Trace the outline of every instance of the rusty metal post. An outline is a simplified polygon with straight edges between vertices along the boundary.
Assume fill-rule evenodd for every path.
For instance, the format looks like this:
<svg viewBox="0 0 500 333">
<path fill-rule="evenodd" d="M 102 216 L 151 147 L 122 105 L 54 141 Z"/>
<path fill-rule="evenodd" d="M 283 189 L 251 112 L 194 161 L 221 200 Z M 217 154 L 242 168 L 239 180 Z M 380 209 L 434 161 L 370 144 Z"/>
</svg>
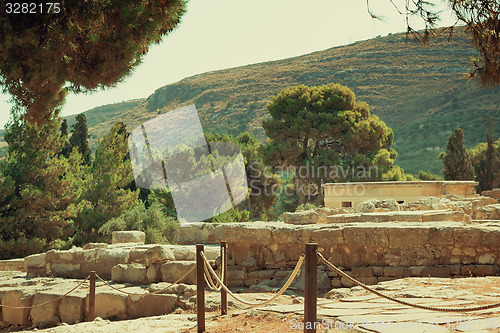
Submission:
<svg viewBox="0 0 500 333">
<path fill-rule="evenodd" d="M 87 316 L 87 321 L 93 321 L 95 317 L 95 294 L 96 276 L 96 272 L 91 270 L 90 275 L 90 281 L 89 302 L 89 306 Z"/>
<path fill-rule="evenodd" d="M 223 283 L 223 284 L 227 286 L 227 242 L 223 241 L 221 241 L 220 246 L 220 252 L 222 256 L 221 259 L 221 271 L 225 274 L 222 274 L 221 279 Z M 227 293 L 225 289 L 221 287 L 221 315 L 226 315 L 227 313 Z"/>
<path fill-rule="evenodd" d="M 205 287 L 204 274 L 204 261 L 201 254 L 204 250 L 204 245 L 198 244 L 196 247 L 196 272 L 197 294 L 197 333 L 205 332 L 205 296 L 204 292 Z"/>
<path fill-rule="evenodd" d="M 306 263 L 305 272 L 304 309 L 304 333 L 316 333 L 317 309 L 317 243 L 307 243 L 305 249 L 305 265 Z"/>
</svg>

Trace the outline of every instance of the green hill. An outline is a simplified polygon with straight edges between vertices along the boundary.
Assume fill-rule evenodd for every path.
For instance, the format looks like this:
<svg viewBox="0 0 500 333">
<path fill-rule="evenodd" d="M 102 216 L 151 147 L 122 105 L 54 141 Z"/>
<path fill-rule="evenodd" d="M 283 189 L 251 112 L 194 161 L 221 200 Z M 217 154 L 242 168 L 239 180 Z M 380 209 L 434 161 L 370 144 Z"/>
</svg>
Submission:
<svg viewBox="0 0 500 333">
<path fill-rule="evenodd" d="M 437 159 L 439 152 L 445 150 L 448 137 L 456 126 L 464 130 L 467 144 L 469 148 L 480 142 L 484 142 L 488 125 L 486 115 L 491 116 L 495 122 L 495 137 L 500 136 L 500 89 L 481 88 L 475 81 L 468 81 L 466 75 L 470 67 L 470 58 L 478 53 L 470 46 L 470 37 L 460 29 L 456 29 L 452 41 L 448 41 L 448 35 L 442 32 L 425 47 L 401 33 L 372 39 L 292 58 L 200 74 L 157 89 L 152 95 L 144 99 L 97 107 L 86 112 L 91 135 L 91 145 L 95 146 L 96 137 L 103 135 L 115 121 L 124 121 L 130 130 L 151 118 L 184 105 L 196 104 L 202 124 L 207 131 L 217 130 L 236 134 L 242 131 L 251 131 L 261 140 L 266 140 L 260 121 L 268 116 L 265 106 L 272 96 L 288 86 L 300 84 L 320 85 L 332 82 L 343 84 L 353 89 L 358 99 L 368 102 L 372 107 L 372 111 L 388 124 L 395 132 L 394 148 L 399 152 L 397 163 L 407 171 L 415 173 L 422 169 L 441 174 L 442 163 Z"/>
</svg>

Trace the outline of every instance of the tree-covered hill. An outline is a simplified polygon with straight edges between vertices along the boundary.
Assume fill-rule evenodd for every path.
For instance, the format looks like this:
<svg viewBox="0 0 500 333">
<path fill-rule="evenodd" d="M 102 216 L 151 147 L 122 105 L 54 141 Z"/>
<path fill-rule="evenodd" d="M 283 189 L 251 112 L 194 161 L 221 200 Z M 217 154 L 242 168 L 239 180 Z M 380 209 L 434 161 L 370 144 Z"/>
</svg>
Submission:
<svg viewBox="0 0 500 333">
<path fill-rule="evenodd" d="M 265 106 L 272 96 L 291 85 L 304 84 L 311 86 L 334 82 L 350 87 L 359 99 L 372 105 L 372 112 L 380 117 L 395 133 L 394 147 L 398 152 L 397 163 L 408 172 L 416 173 L 420 170 L 426 170 L 441 174 L 442 163 L 437 159 L 438 153 L 445 150 L 448 137 L 457 126 L 464 130 L 466 142 L 469 148 L 485 140 L 488 124 L 486 116 L 491 116 L 495 123 L 494 130 L 495 139 L 500 135 L 500 89 L 481 88 L 475 81 L 467 81 L 471 57 L 477 54 L 470 44 L 470 37 L 457 28 L 450 43 L 447 33 L 441 33 L 427 46 L 423 46 L 403 33 L 372 39 L 292 58 L 199 74 L 157 89 L 152 95 L 144 99 L 97 107 L 86 112 L 93 147 L 97 138 L 107 132 L 115 121 L 124 121 L 130 130 L 147 120 L 175 108 L 193 103 L 197 106 L 202 124 L 207 131 L 217 130 L 235 134 L 244 131 L 252 131 L 262 142 L 266 139 L 260 122 L 268 116 Z"/>
</svg>

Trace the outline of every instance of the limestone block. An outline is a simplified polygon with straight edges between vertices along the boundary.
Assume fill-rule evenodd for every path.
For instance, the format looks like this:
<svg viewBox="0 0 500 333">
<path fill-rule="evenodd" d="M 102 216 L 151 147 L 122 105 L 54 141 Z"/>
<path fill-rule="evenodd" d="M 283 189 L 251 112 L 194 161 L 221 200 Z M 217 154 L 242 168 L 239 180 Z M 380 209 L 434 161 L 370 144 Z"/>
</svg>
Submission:
<svg viewBox="0 0 500 333">
<path fill-rule="evenodd" d="M 28 289 L 18 290 L 13 290 L 6 292 L 2 298 L 2 305 L 12 306 L 17 307 L 28 307 L 32 305 L 35 292 L 32 288 Z M 11 325 L 30 326 L 32 323 L 29 317 L 30 309 L 20 309 L 2 308 L 3 321 Z"/>
<path fill-rule="evenodd" d="M 391 277 L 399 278 L 408 277 L 411 275 L 409 268 L 405 267 L 384 267 L 383 272 L 384 272 L 384 276 Z"/>
<path fill-rule="evenodd" d="M 50 265 L 52 275 L 60 277 L 72 278 L 76 278 L 81 277 L 80 270 L 80 263 L 70 264 L 72 263 L 59 263 L 55 262 Z"/>
<path fill-rule="evenodd" d="M 480 264 L 494 264 L 496 259 L 494 254 L 492 253 L 486 253 L 479 255 L 477 261 Z"/>
<path fill-rule="evenodd" d="M 275 275 L 276 274 L 276 270 L 256 270 L 258 271 L 249 272 L 248 274 L 248 278 L 250 279 L 254 279 L 263 280 L 272 279 Z"/>
<path fill-rule="evenodd" d="M 97 249 L 102 248 L 107 248 L 108 246 L 108 244 L 106 243 L 88 243 L 83 246 L 83 250 Z"/>
<path fill-rule="evenodd" d="M 318 223 L 322 219 L 320 215 L 321 214 L 319 214 L 313 210 L 306 210 L 308 211 L 287 212 L 283 213 L 282 217 L 284 223 L 299 225 L 308 224 Z"/>
<path fill-rule="evenodd" d="M 46 256 L 45 252 L 40 254 L 35 254 L 24 258 L 24 264 L 26 272 L 28 277 L 43 276 L 47 275 L 46 274 Z"/>
<path fill-rule="evenodd" d="M 482 192 L 481 195 L 484 196 L 490 197 L 498 200 L 499 198 L 500 200 L 500 188 L 496 188 L 491 190 L 485 191 Z"/>
<path fill-rule="evenodd" d="M 319 290 L 330 289 L 331 287 L 330 279 L 325 272 L 324 272 L 319 269 L 317 269 L 317 285 Z M 295 279 L 293 283 L 292 281 L 291 287 L 296 289 L 300 291 L 304 291 L 305 285 L 305 269 L 303 266 L 299 272 L 297 277 Z M 288 277 L 284 280 L 285 282 L 288 278 Z"/>
<path fill-rule="evenodd" d="M 176 303 L 178 296 L 171 294 L 165 294 L 147 295 L 142 296 L 128 296 L 126 302 L 128 310 L 128 318 L 136 318 L 148 316 L 156 316 L 161 315 L 168 314 L 172 312 Z"/>
<path fill-rule="evenodd" d="M 112 244 L 125 243 L 144 243 L 145 241 L 145 233 L 141 231 L 116 231 L 112 232 Z"/>
<path fill-rule="evenodd" d="M 348 214 L 339 214 L 327 216 L 327 223 L 349 223 L 360 222 L 361 220 L 361 214 L 359 213 L 350 213 Z"/>
<path fill-rule="evenodd" d="M 499 270 L 500 269 L 496 266 L 492 265 L 475 265 L 473 272 L 474 275 L 481 276 L 488 276 L 495 275 Z"/>
<path fill-rule="evenodd" d="M 129 262 L 130 250 L 128 249 L 119 248 L 109 249 L 102 248 L 100 249 L 94 249 L 85 251 L 84 258 L 86 259 L 82 262 L 80 271 L 81 271 L 82 276 L 86 277 L 90 271 L 95 270 L 99 276 L 100 276 L 104 279 L 111 279 L 111 271 L 114 266 L 120 264 L 126 264 Z"/>
<path fill-rule="evenodd" d="M 424 267 L 421 272 L 421 276 L 427 276 L 444 278 L 448 278 L 452 276 L 452 271 L 450 266 L 436 266 L 432 267 Z"/>
<path fill-rule="evenodd" d="M 374 285 L 378 283 L 377 277 L 373 276 L 361 276 L 357 278 L 356 279 L 356 280 L 366 285 Z"/>
<path fill-rule="evenodd" d="M 152 263 L 147 269 L 147 279 L 149 283 L 157 283 L 161 281 L 161 263 Z"/>
<path fill-rule="evenodd" d="M 33 301 L 33 305 L 44 304 L 42 303 L 51 302 L 42 306 L 34 307 L 31 309 L 30 316 L 33 326 L 39 327 L 43 327 L 49 325 L 55 325 L 60 321 L 57 315 L 58 307 L 62 299 L 56 300 L 60 295 L 56 293 L 48 291 L 49 292 L 39 292 L 35 294 Z M 57 321 L 55 323 L 53 318 L 56 317 Z"/>
<path fill-rule="evenodd" d="M 111 277 L 112 281 L 119 282 L 128 282 L 134 284 L 143 284 L 147 283 L 147 268 L 143 265 L 136 263 L 131 264 L 119 264 L 112 267 L 111 273 Z"/>
<path fill-rule="evenodd" d="M 495 220 L 500 220 L 500 204 L 492 204 L 483 207 L 479 207 L 476 212 L 476 219 Z"/>
<path fill-rule="evenodd" d="M 365 213 L 374 212 L 377 204 L 381 203 L 381 201 L 376 199 L 370 199 L 372 200 L 367 200 L 363 202 L 362 202 L 356 207 L 356 211 L 359 212 Z"/>
<path fill-rule="evenodd" d="M 144 264 L 147 267 L 154 263 L 158 261 L 175 260 L 175 255 L 171 248 L 161 245 L 157 245 L 146 249 L 131 249 L 130 254 L 130 261 Z"/>
<path fill-rule="evenodd" d="M 24 263 L 27 269 L 28 268 L 44 268 L 46 263 L 45 260 L 45 253 L 40 253 L 42 254 L 36 254 L 28 256 L 24 258 Z"/>
<path fill-rule="evenodd" d="M 185 274 L 196 264 L 195 261 L 172 261 L 164 263 L 161 267 L 161 274 L 163 282 L 168 282 L 173 283 L 183 275 Z M 196 284 L 196 270 L 194 270 L 186 276 L 182 282 L 186 284 Z"/>
<path fill-rule="evenodd" d="M 73 293 L 63 298 L 59 306 L 59 315 L 62 322 L 69 324 L 73 324 L 77 322 L 82 322 L 84 319 L 85 306 L 85 302 L 86 294 L 80 293 Z"/>
<path fill-rule="evenodd" d="M 110 290 L 106 291 L 105 290 L 96 292 L 95 299 L 95 317 L 100 317 L 104 319 L 122 320 L 127 318 L 127 310 L 126 301 L 127 295 L 114 290 Z M 89 297 L 87 296 L 85 301 L 86 307 L 85 313 L 88 314 L 89 304 Z"/>
<path fill-rule="evenodd" d="M 373 276 L 373 271 L 372 267 L 354 267 L 353 266 L 352 271 L 353 276 L 357 277 L 364 276 Z"/>
<path fill-rule="evenodd" d="M 234 269 L 228 268 L 227 273 L 227 278 L 228 282 L 234 280 L 244 280 L 245 278 L 245 273 L 243 269 L 241 268 L 235 267 Z"/>
</svg>

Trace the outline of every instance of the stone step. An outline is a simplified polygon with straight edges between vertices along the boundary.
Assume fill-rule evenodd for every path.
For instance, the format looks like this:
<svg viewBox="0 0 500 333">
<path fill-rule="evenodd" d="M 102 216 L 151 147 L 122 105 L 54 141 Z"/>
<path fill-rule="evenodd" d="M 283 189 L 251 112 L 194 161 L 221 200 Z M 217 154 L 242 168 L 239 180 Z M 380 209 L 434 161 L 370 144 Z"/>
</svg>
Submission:
<svg viewBox="0 0 500 333">
<path fill-rule="evenodd" d="M 360 213 L 340 214 L 327 216 L 327 223 L 345 223 L 368 222 L 426 222 L 449 221 L 461 222 L 462 221 L 469 221 L 470 217 L 461 211 L 443 210 L 423 210 L 421 211 L 394 211 L 382 212 Z"/>
</svg>

